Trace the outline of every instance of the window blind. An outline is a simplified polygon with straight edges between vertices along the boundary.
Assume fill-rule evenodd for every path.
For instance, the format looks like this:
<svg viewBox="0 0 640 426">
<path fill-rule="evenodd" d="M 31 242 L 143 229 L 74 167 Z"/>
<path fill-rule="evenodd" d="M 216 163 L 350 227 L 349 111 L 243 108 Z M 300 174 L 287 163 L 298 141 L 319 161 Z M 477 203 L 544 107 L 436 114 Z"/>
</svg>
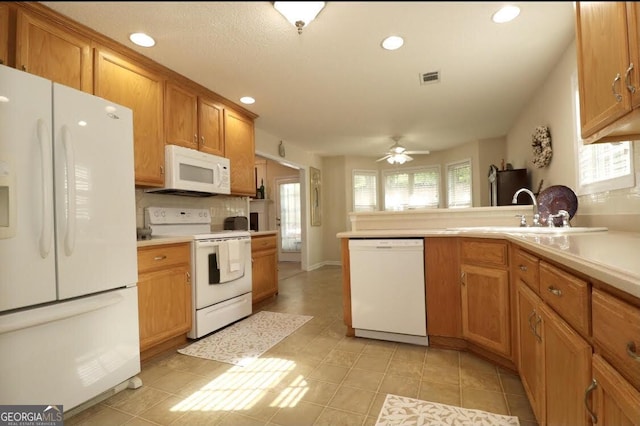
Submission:
<svg viewBox="0 0 640 426">
<path fill-rule="evenodd" d="M 447 207 L 451 208 L 472 207 L 471 178 L 471 162 L 469 160 L 447 165 Z"/>
<path fill-rule="evenodd" d="M 364 170 L 354 170 L 353 175 L 353 211 L 357 212 L 370 211 L 376 211 L 378 208 L 377 181 L 378 171 Z"/>
<path fill-rule="evenodd" d="M 407 169 L 400 171 L 390 171 L 384 173 L 385 210 L 402 210 L 420 208 L 437 208 L 439 204 L 440 180 L 440 170 L 439 166 L 431 166 L 426 168 L 414 169 Z"/>
</svg>

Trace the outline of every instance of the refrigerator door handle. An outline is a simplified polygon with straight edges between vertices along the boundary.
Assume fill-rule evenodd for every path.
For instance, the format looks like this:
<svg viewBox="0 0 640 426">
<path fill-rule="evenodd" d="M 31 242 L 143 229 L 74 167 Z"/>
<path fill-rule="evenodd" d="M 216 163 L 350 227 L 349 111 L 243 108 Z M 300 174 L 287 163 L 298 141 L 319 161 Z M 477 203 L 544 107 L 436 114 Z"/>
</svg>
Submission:
<svg viewBox="0 0 640 426">
<path fill-rule="evenodd" d="M 65 154 L 67 186 L 67 215 L 66 232 L 64 240 L 65 255 L 69 256 L 73 253 L 75 245 L 76 217 L 76 188 L 75 161 L 72 141 L 71 140 L 71 133 L 67 125 L 62 126 L 62 141 Z"/>
<path fill-rule="evenodd" d="M 41 166 L 42 178 L 42 226 L 41 235 L 39 241 L 39 247 L 40 255 L 43 259 L 49 256 L 52 239 L 53 229 L 53 214 L 52 207 L 53 203 L 52 196 L 52 160 L 50 132 L 44 119 L 38 119 L 37 126 L 37 135 L 40 145 L 42 162 Z"/>
</svg>

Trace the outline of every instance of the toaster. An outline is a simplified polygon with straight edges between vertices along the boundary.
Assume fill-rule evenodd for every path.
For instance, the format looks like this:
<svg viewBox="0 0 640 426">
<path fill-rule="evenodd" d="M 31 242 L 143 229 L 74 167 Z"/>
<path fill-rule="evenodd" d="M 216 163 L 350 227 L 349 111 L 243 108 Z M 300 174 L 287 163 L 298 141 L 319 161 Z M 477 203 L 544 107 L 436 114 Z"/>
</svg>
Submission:
<svg viewBox="0 0 640 426">
<path fill-rule="evenodd" d="M 224 230 L 248 230 L 248 221 L 247 217 L 243 216 L 234 216 L 225 218 L 224 223 Z"/>
</svg>

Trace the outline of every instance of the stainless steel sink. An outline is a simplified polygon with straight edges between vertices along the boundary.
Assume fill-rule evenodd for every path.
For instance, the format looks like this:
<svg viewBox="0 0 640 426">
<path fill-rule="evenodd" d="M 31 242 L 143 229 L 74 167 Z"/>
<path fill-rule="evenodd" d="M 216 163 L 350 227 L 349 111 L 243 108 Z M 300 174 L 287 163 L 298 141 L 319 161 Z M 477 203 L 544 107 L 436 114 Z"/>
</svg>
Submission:
<svg viewBox="0 0 640 426">
<path fill-rule="evenodd" d="M 500 233 L 529 234 L 563 234 L 607 231 L 609 229 L 605 227 L 529 227 L 507 226 L 476 226 L 474 227 L 458 227 L 446 228 L 450 231 L 471 232 Z"/>
</svg>

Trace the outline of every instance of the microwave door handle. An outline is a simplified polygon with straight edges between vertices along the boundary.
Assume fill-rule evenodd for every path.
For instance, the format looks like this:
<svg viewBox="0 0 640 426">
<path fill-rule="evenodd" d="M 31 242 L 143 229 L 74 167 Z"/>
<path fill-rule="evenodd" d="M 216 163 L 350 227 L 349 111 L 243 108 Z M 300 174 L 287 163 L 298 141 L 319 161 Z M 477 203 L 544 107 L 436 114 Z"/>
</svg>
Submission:
<svg viewBox="0 0 640 426">
<path fill-rule="evenodd" d="M 215 184 L 218 188 L 219 187 L 222 185 L 222 173 L 221 169 L 222 167 L 218 162 L 216 165 L 216 171 L 217 175 L 215 178 Z"/>
</svg>

